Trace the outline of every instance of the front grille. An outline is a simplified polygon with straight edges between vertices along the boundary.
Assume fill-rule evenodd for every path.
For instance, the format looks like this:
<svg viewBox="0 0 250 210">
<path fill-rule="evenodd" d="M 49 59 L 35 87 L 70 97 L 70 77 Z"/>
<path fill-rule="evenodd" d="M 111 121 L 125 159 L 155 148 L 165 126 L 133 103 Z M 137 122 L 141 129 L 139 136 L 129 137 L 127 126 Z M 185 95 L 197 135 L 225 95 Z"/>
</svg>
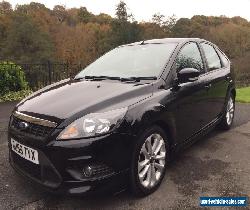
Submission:
<svg viewBox="0 0 250 210">
<path fill-rule="evenodd" d="M 104 164 L 100 163 L 101 164 L 91 164 L 84 167 L 83 176 L 85 178 L 101 178 L 112 175 L 115 172 L 110 167 Z M 89 166 L 91 169 L 91 175 L 90 173 L 88 177 L 85 172 L 85 171 Z"/>
<path fill-rule="evenodd" d="M 25 129 L 21 129 L 19 125 L 21 121 L 22 122 L 24 121 L 22 120 L 21 120 L 13 116 L 12 117 L 12 121 L 11 126 L 20 131 L 23 132 L 36 136 L 42 137 L 46 137 L 50 134 L 53 129 L 54 128 L 44 126 L 31 123 L 28 122 L 29 127 Z"/>
<path fill-rule="evenodd" d="M 12 152 L 12 159 L 14 164 L 18 166 L 21 170 L 25 172 L 34 178 L 38 179 L 39 181 L 41 178 L 41 166 L 33 163 L 23 158 L 16 154 L 17 153 Z"/>
<path fill-rule="evenodd" d="M 114 171 L 109 167 L 103 164 L 98 165 L 96 164 L 97 165 L 92 165 L 93 171 L 93 175 L 91 176 L 96 177 L 101 177 L 109 175 L 113 173 Z"/>
<path fill-rule="evenodd" d="M 83 181 L 101 179 L 109 177 L 115 174 L 115 171 L 110 167 L 102 163 L 85 164 L 79 163 L 74 164 L 70 163 L 70 165 L 66 170 L 68 174 L 68 175 L 66 179 L 67 181 L 71 181 L 73 177 L 75 181 L 76 180 L 85 180 Z M 63 176 L 66 177 L 66 174 Z"/>
</svg>

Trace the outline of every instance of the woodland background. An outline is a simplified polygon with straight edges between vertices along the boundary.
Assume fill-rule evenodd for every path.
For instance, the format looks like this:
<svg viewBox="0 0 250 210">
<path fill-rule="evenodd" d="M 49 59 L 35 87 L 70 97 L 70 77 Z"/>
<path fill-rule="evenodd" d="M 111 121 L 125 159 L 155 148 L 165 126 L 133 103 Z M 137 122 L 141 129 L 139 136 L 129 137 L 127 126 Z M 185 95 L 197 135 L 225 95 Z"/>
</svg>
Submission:
<svg viewBox="0 0 250 210">
<path fill-rule="evenodd" d="M 175 15 L 167 16 L 158 13 L 154 14 L 150 22 L 138 22 L 133 18 L 133 14 L 129 14 L 127 6 L 125 2 L 121 1 L 118 5 L 113 5 L 116 12 L 115 18 L 103 13 L 96 15 L 92 14 L 86 7 L 74 8 L 66 8 L 61 5 L 57 5 L 51 10 L 42 4 L 33 2 L 29 4 L 17 5 L 14 9 L 11 4 L 3 0 L 0 4 L 0 62 L 8 61 L 17 64 L 38 64 L 47 65 L 48 62 L 53 63 L 66 63 L 67 66 L 79 64 L 81 68 L 92 62 L 110 49 L 120 45 L 137 41 L 156 38 L 177 37 L 197 37 L 206 39 L 218 45 L 230 58 L 235 69 L 238 85 L 244 86 L 250 83 L 250 70 L 249 66 L 250 58 L 250 22 L 240 17 L 229 18 L 225 16 L 216 17 L 196 15 L 191 18 L 183 18 L 177 19 Z"/>
</svg>

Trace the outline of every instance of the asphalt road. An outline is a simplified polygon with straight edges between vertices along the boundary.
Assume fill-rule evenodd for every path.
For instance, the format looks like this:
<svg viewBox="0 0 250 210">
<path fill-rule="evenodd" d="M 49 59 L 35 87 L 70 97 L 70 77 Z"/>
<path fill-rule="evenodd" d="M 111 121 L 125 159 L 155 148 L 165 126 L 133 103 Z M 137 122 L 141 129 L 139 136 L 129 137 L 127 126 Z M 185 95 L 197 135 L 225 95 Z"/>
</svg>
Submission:
<svg viewBox="0 0 250 210">
<path fill-rule="evenodd" d="M 2 103 L 0 106 L 0 201 L 0 210 L 9 209 L 94 209 L 174 209 L 190 209 L 194 210 L 199 209 L 207 209 L 199 207 L 199 196 L 250 196 L 250 105 L 246 104 L 236 104 L 236 116 L 233 128 L 227 132 L 223 132 L 216 130 L 211 133 L 180 154 L 175 161 L 171 162 L 168 169 L 164 180 L 158 191 L 148 197 L 139 199 L 132 197 L 128 191 L 123 192 L 115 196 L 85 198 L 61 196 L 55 196 L 39 189 L 17 175 L 9 165 L 8 160 L 7 137 L 6 133 L 9 115 L 15 103 Z M 250 209 L 249 206 L 244 209 Z"/>
</svg>

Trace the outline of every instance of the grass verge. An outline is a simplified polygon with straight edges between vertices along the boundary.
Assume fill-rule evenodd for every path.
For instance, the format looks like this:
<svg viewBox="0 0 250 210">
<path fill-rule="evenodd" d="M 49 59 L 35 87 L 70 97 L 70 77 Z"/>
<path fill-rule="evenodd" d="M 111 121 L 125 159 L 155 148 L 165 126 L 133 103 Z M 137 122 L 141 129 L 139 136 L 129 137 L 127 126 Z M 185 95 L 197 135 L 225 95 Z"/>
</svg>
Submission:
<svg viewBox="0 0 250 210">
<path fill-rule="evenodd" d="M 246 87 L 244 88 L 240 88 L 236 90 L 236 101 L 239 102 L 246 103 L 250 103 L 250 87 Z"/>
</svg>

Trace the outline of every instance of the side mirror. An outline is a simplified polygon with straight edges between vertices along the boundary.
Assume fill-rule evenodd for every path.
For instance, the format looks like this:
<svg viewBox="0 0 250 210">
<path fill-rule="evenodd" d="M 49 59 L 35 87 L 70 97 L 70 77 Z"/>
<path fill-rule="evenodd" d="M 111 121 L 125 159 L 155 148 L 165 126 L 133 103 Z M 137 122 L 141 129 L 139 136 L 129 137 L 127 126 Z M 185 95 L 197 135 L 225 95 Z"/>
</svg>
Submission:
<svg viewBox="0 0 250 210">
<path fill-rule="evenodd" d="M 179 84 L 180 83 L 191 82 L 197 80 L 199 75 L 200 75 L 200 74 L 199 70 L 192 68 L 183 68 L 185 69 L 181 69 L 177 74 Z"/>
</svg>

